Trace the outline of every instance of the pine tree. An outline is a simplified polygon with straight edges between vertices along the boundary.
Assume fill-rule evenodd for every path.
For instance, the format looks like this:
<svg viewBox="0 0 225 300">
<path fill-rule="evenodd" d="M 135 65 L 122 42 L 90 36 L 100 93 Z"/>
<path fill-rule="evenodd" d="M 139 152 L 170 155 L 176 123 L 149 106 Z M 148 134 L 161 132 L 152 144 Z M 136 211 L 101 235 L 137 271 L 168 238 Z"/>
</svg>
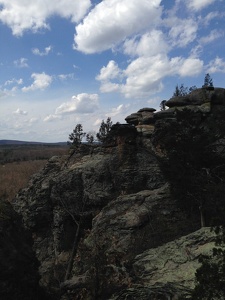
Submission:
<svg viewBox="0 0 225 300">
<path fill-rule="evenodd" d="M 103 143 L 105 140 L 111 129 L 113 122 L 112 122 L 110 117 L 108 117 L 106 121 L 106 123 L 103 119 L 102 122 L 100 126 L 99 131 L 96 135 L 97 139 L 101 142 Z"/>
<path fill-rule="evenodd" d="M 76 146 L 80 144 L 81 144 L 82 138 L 87 134 L 83 132 L 83 126 L 81 124 L 77 124 L 75 128 L 74 130 L 73 128 L 73 132 L 69 135 L 69 139 L 68 144 L 70 144 L 72 146 Z"/>
<path fill-rule="evenodd" d="M 173 94 L 173 97 L 180 96 L 186 96 L 188 93 L 188 88 L 183 86 L 185 85 L 183 84 L 179 85 L 181 86 L 176 85 L 175 90 Z"/>
<path fill-rule="evenodd" d="M 204 84 L 203 87 L 213 87 L 213 81 L 210 75 L 209 74 L 208 72 L 205 76 L 204 80 Z"/>
</svg>

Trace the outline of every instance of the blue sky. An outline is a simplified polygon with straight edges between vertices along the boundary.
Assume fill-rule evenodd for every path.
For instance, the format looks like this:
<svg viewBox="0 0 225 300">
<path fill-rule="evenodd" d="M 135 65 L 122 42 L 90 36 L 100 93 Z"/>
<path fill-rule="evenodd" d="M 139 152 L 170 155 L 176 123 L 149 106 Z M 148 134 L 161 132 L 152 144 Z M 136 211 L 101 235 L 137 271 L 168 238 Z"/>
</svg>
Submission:
<svg viewBox="0 0 225 300">
<path fill-rule="evenodd" d="M 171 97 L 176 85 L 182 83 L 186 86 L 202 86 L 205 74 L 210 73 L 215 86 L 225 87 L 225 4 L 224 0 L 116 0 L 56 0 L 38 0 L 34 1 L 20 0 L 0 0 L 0 139 L 13 139 L 31 141 L 52 142 L 67 141 L 69 134 L 77 123 L 82 123 L 85 132 L 97 131 L 102 120 L 111 117 L 114 123 L 119 122 L 123 123 L 126 116 L 144 107 L 159 109 L 160 102 Z"/>
</svg>

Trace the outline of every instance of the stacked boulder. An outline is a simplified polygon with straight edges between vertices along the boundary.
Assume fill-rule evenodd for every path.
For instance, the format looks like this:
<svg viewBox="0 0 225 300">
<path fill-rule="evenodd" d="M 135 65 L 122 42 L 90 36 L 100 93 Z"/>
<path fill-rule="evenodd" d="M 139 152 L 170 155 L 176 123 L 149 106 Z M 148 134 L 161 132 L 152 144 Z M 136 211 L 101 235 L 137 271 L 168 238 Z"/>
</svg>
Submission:
<svg viewBox="0 0 225 300">
<path fill-rule="evenodd" d="M 125 118 L 125 119 L 128 124 L 136 126 L 137 131 L 140 133 L 142 133 L 143 136 L 151 136 L 152 133 L 154 129 L 154 112 L 157 111 L 153 108 L 141 108 L 137 113 L 133 113 Z"/>
<path fill-rule="evenodd" d="M 213 105 L 225 105 L 225 88 L 204 87 L 193 90 L 190 94 L 183 96 L 177 96 L 173 97 L 166 101 L 165 105 L 168 109 L 157 112 L 154 116 L 156 120 L 159 119 L 170 119 L 176 117 L 176 112 L 181 110 L 186 109 L 190 110 L 195 113 L 200 113 L 203 115 L 210 113 Z"/>
</svg>

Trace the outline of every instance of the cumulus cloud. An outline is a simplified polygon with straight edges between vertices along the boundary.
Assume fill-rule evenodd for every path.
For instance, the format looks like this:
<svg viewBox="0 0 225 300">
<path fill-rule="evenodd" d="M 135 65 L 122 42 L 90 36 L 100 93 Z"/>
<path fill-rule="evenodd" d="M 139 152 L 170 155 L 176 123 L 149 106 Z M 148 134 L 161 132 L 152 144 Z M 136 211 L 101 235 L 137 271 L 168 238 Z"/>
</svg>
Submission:
<svg viewBox="0 0 225 300">
<path fill-rule="evenodd" d="M 25 68 L 29 67 L 27 61 L 29 61 L 25 58 L 21 58 L 19 59 L 14 61 L 14 65 L 19 68 Z"/>
<path fill-rule="evenodd" d="M 19 108 L 15 111 L 13 111 L 13 114 L 18 115 L 27 115 L 27 111 L 22 110 L 22 109 Z"/>
<path fill-rule="evenodd" d="M 160 21 L 162 10 L 160 6 L 161 0 L 149 1 L 140 1 L 137 6 L 136 0 L 103 0 L 84 18 L 83 22 L 76 26 L 76 33 L 74 39 L 74 48 L 85 53 L 93 53 L 102 51 L 113 47 L 128 37 L 143 30 L 155 27 Z"/>
<path fill-rule="evenodd" d="M 178 70 L 178 74 L 183 77 L 188 76 L 193 76 L 198 75 L 202 72 L 204 63 L 203 62 L 203 61 L 197 58 L 189 58 L 182 60 L 182 62 Z"/>
<path fill-rule="evenodd" d="M 79 22 L 87 12 L 91 5 L 91 0 L 56 0 L 47 0 L 47 4 L 45 0 L 28 1 L 26 0 L 0 0 L 0 4 L 1 8 L 0 13 L 0 21 L 1 21 L 12 29 L 13 34 L 19 36 L 23 34 L 25 30 L 32 30 L 34 33 L 40 29 L 44 29 L 49 28 L 47 21 L 48 18 L 54 15 L 58 15 L 64 18 L 68 18 L 73 22 Z"/>
<path fill-rule="evenodd" d="M 23 87 L 22 90 L 24 92 L 32 91 L 40 89 L 40 90 L 44 90 L 45 89 L 51 84 L 52 80 L 52 76 L 48 75 L 43 72 L 44 73 L 33 73 L 31 76 L 32 80 L 33 78 L 33 82 L 30 86 L 26 87 Z"/>
<path fill-rule="evenodd" d="M 81 93 L 83 94 L 79 94 L 72 97 L 71 101 L 63 103 L 58 107 L 56 109 L 55 114 L 58 115 L 68 114 L 79 113 L 83 113 L 83 114 L 87 113 L 91 113 L 95 111 L 99 106 L 99 98 L 97 94 L 93 94 Z"/>
<path fill-rule="evenodd" d="M 162 52 L 167 53 L 167 52 L 169 48 L 164 36 L 163 31 L 154 29 L 140 36 L 139 35 L 132 38 L 126 40 L 123 46 L 125 54 L 133 56 L 153 56 L 157 54 Z"/>
<path fill-rule="evenodd" d="M 107 66 L 102 67 L 102 68 L 99 75 L 95 78 L 98 80 L 103 81 L 107 81 L 111 79 L 118 78 L 120 76 L 121 72 L 121 71 L 118 66 L 116 62 L 112 60 L 108 62 Z"/>
<path fill-rule="evenodd" d="M 101 84 L 101 92 L 110 92 L 113 90 L 122 93 L 125 97 L 130 98 L 144 98 L 161 91 L 163 88 L 163 84 L 162 80 L 167 76 L 171 75 L 188 76 L 194 76 L 198 74 L 202 71 L 203 67 L 203 61 L 197 58 L 192 57 L 186 58 L 180 57 L 176 57 L 169 59 L 167 55 L 163 54 L 159 54 L 157 55 L 148 57 L 142 56 L 130 62 L 126 69 L 122 70 L 116 70 L 120 77 L 117 83 L 115 76 L 113 76 L 114 82 L 111 81 L 110 72 L 104 72 L 106 67 L 103 67 L 103 69 L 97 77 Z M 120 81 L 121 75 L 123 73 L 123 82 Z M 115 65 L 115 61 L 113 65 L 111 62 L 108 66 Z M 103 74 L 108 74 L 108 76 L 100 76 Z"/>
<path fill-rule="evenodd" d="M 41 52 L 38 48 L 34 48 L 33 47 L 32 52 L 34 55 L 43 56 L 47 56 L 52 49 L 52 46 L 49 46 L 45 48 L 44 51 Z"/>
<path fill-rule="evenodd" d="M 217 0 L 200 0 L 202 1 L 198 0 L 186 0 L 186 4 L 189 9 L 196 11 L 198 11 L 214 3 Z"/>
</svg>

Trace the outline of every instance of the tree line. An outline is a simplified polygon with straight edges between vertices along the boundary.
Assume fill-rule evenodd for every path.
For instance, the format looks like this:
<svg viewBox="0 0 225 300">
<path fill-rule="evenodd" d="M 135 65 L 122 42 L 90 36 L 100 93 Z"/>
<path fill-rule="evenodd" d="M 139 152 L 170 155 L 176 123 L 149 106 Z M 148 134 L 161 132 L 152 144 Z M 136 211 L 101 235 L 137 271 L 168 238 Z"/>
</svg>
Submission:
<svg viewBox="0 0 225 300">
<path fill-rule="evenodd" d="M 197 87 L 195 85 L 190 87 L 186 87 L 183 83 L 179 85 L 177 84 L 173 93 L 173 96 L 171 97 L 179 97 L 186 96 L 192 92 L 193 91 L 197 89 Z M 206 87 L 214 87 L 213 83 L 213 79 L 211 77 L 209 73 L 207 73 L 204 78 L 204 82 L 202 86 L 203 88 Z M 165 110 L 166 108 L 166 100 L 163 100 L 160 104 L 160 108 L 161 110 Z"/>
<path fill-rule="evenodd" d="M 69 134 L 69 141 L 67 142 L 71 147 L 75 147 L 82 143 L 83 140 L 86 136 L 86 141 L 88 144 L 92 144 L 97 141 L 97 142 L 104 143 L 106 139 L 106 138 L 110 131 L 113 124 L 113 123 L 110 117 L 108 117 L 106 121 L 102 120 L 98 133 L 96 134 L 93 132 L 87 132 L 89 133 L 84 132 L 82 124 L 77 124 L 73 130 L 72 133 Z"/>
</svg>

